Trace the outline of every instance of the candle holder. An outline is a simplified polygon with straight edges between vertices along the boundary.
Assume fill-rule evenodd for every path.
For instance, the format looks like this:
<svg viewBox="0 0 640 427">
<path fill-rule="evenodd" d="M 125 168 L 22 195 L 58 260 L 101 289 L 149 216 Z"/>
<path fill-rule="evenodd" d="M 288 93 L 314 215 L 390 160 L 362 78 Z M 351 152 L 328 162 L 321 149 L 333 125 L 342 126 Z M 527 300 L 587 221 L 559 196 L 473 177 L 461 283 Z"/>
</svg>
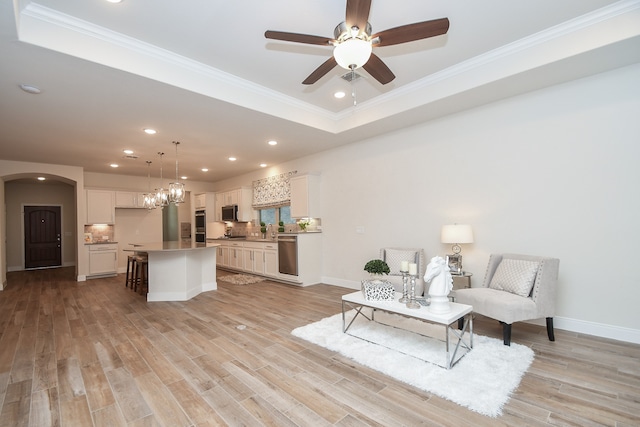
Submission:
<svg viewBox="0 0 640 427">
<path fill-rule="evenodd" d="M 415 292 L 415 284 L 417 276 L 418 275 L 410 275 L 411 286 L 410 297 L 409 295 L 409 300 L 406 304 L 406 307 L 410 309 L 418 309 L 420 308 L 420 304 L 416 301 Z"/>
<path fill-rule="evenodd" d="M 403 271 L 401 270 L 400 272 L 402 275 L 403 290 L 403 294 L 401 298 L 399 299 L 399 303 L 406 303 L 409 301 L 408 294 L 408 288 L 407 284 L 408 280 L 408 271 Z"/>
</svg>

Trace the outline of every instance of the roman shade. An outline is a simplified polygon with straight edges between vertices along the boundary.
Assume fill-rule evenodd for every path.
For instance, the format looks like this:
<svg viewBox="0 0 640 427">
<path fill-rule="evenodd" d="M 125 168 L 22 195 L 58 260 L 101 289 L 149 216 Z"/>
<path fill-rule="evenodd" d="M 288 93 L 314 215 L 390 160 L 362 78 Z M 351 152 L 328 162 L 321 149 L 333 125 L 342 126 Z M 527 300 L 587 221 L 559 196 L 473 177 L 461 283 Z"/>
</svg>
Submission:
<svg viewBox="0 0 640 427">
<path fill-rule="evenodd" d="M 261 209 L 285 205 L 290 203 L 291 194 L 290 187 L 290 178 L 298 173 L 296 171 L 289 172 L 264 178 L 259 180 L 253 181 L 253 198 L 252 205 L 254 209 Z"/>
</svg>

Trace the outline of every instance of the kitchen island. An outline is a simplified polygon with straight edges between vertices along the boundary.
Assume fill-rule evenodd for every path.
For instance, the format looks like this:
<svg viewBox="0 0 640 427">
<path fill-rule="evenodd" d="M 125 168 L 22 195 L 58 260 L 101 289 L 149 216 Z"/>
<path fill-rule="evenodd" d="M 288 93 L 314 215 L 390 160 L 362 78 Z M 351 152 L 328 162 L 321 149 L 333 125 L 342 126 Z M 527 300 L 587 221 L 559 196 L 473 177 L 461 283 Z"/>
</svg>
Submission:
<svg viewBox="0 0 640 427">
<path fill-rule="evenodd" d="M 133 244 L 126 251 L 148 254 L 148 288 L 147 301 L 186 301 L 203 292 L 217 289 L 216 272 L 216 252 L 219 244 L 213 243 L 204 243 L 172 241 L 155 243 Z"/>
</svg>

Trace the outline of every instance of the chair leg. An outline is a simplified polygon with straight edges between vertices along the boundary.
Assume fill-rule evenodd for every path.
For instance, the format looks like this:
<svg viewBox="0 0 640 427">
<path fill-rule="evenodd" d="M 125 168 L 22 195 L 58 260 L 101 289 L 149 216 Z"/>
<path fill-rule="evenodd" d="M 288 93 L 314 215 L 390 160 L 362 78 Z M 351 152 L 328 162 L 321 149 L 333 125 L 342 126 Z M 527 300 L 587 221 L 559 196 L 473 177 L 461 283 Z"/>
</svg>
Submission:
<svg viewBox="0 0 640 427">
<path fill-rule="evenodd" d="M 554 329 L 553 324 L 553 317 L 547 317 L 546 320 L 547 331 L 548 337 L 550 341 L 555 341 Z"/>
<path fill-rule="evenodd" d="M 503 341 L 504 345 L 509 346 L 510 346 L 511 334 L 511 324 L 508 324 L 504 322 L 499 322 L 502 324 L 503 328 Z"/>
</svg>

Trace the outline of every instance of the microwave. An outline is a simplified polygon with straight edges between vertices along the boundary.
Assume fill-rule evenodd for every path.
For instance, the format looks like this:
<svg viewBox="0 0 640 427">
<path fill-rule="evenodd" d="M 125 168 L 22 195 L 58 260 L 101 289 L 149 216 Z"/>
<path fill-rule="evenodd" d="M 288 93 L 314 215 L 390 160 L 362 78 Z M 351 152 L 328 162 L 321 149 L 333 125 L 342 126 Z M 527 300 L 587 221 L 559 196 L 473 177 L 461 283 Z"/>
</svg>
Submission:
<svg viewBox="0 0 640 427">
<path fill-rule="evenodd" d="M 227 206 L 223 206 L 222 209 L 222 221 L 229 222 L 236 222 L 238 219 L 237 215 L 238 213 L 238 206 L 236 205 L 229 205 Z"/>
</svg>

